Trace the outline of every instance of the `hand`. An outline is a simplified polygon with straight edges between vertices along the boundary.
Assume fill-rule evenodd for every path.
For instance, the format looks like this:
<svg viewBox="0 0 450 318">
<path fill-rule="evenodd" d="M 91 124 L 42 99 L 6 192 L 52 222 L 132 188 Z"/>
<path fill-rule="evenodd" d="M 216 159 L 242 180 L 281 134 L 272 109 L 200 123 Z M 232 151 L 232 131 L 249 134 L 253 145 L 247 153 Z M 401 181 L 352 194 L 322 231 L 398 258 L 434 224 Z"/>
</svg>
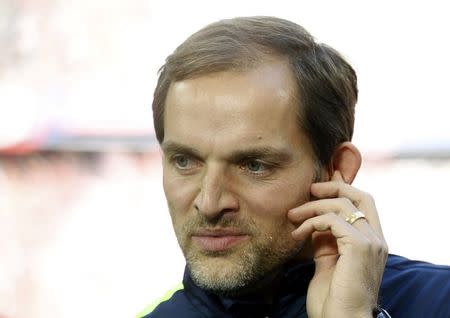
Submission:
<svg viewBox="0 0 450 318">
<path fill-rule="evenodd" d="M 301 225 L 291 233 L 296 240 L 306 240 L 311 237 L 313 254 L 316 270 L 308 288 L 307 299 L 307 308 L 308 316 L 312 318 L 337 317 L 372 317 L 372 310 L 377 306 L 378 294 L 388 253 L 388 248 L 383 236 L 380 223 L 373 198 L 368 194 L 345 183 L 339 172 L 335 172 L 331 181 L 327 182 L 316 183 L 311 186 L 311 194 L 319 200 L 308 202 L 289 211 L 288 216 L 293 223 Z M 346 217 L 358 210 L 362 211 L 366 217 L 355 221 L 352 225 L 345 221 Z"/>
</svg>

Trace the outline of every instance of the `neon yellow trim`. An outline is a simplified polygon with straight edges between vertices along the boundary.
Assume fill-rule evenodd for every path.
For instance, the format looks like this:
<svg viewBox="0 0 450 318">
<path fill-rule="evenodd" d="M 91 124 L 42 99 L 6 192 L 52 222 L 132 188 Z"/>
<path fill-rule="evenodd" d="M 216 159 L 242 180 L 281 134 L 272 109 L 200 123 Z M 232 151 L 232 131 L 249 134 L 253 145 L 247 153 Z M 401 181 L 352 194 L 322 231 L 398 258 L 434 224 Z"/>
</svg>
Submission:
<svg viewBox="0 0 450 318">
<path fill-rule="evenodd" d="M 176 292 L 183 289 L 184 287 L 182 283 L 180 283 L 180 284 L 170 290 L 164 294 L 164 296 L 160 298 L 144 309 L 139 313 L 136 316 L 136 318 L 141 318 L 150 313 L 161 303 L 170 299 L 173 295 Z"/>
</svg>

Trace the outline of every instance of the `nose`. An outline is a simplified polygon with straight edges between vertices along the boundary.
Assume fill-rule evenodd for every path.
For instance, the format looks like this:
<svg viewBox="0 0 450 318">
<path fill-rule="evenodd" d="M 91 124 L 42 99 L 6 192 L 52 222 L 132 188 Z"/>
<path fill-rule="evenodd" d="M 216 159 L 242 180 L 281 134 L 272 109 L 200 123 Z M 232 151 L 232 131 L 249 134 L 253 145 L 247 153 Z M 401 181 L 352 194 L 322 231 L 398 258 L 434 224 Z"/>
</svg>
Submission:
<svg viewBox="0 0 450 318">
<path fill-rule="evenodd" d="M 209 219 L 216 219 L 222 215 L 227 213 L 236 212 L 239 208 L 239 202 L 235 194 L 231 191 L 232 185 L 231 179 L 222 169 L 213 167 L 208 167 L 205 172 L 201 181 L 199 191 L 194 201 L 194 206 L 197 211 Z"/>
</svg>

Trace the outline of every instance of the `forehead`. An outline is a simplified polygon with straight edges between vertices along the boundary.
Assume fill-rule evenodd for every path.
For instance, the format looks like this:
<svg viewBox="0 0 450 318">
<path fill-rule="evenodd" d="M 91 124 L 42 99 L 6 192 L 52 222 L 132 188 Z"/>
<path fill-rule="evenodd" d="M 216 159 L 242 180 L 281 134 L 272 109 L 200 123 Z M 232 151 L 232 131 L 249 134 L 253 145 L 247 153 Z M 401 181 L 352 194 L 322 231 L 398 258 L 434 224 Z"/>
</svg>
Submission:
<svg viewBox="0 0 450 318">
<path fill-rule="evenodd" d="M 172 83 L 167 94 L 164 123 L 165 137 L 163 142 L 169 139 L 191 145 L 204 145 L 224 147 L 236 143 L 283 143 L 295 141 L 303 143 L 303 137 L 298 126 L 297 113 L 297 93 L 295 81 L 287 63 L 283 61 L 271 61 L 260 65 L 251 70 L 243 72 L 220 72 Z"/>
</svg>

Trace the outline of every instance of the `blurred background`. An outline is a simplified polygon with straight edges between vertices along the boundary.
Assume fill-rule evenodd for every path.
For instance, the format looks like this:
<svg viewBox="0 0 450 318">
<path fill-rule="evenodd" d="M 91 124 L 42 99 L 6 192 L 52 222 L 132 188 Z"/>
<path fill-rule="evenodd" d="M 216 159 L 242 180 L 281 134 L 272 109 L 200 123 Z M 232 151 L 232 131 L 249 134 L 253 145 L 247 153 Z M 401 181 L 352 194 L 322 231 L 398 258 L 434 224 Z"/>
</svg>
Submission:
<svg viewBox="0 0 450 318">
<path fill-rule="evenodd" d="M 274 15 L 292 20 L 306 27 L 318 40 L 329 44 L 343 53 L 355 67 L 359 75 L 360 97 L 357 108 L 355 142 L 363 152 L 364 165 L 354 185 L 374 194 L 391 252 L 436 263 L 450 263 L 448 220 L 448 180 L 450 176 L 450 150 L 449 101 L 450 47 L 448 43 L 449 13 L 444 1 L 230 1 L 225 2 L 133 0 L 0 0 L 0 318 L 52 317 L 131 317 L 181 280 L 184 261 L 173 234 L 162 191 L 160 154 L 153 133 L 151 103 L 158 70 L 167 55 L 192 32 L 215 20 L 242 15 Z"/>
</svg>

